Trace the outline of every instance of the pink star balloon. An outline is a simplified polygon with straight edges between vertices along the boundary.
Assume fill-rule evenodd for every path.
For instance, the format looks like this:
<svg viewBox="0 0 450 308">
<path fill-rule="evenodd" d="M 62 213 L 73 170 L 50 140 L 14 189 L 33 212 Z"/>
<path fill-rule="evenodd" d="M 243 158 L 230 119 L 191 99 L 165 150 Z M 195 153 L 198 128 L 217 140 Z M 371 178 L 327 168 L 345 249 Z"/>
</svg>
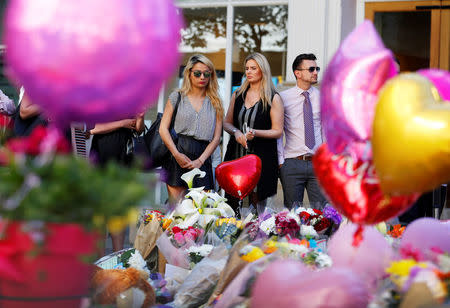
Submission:
<svg viewBox="0 0 450 308">
<path fill-rule="evenodd" d="M 105 122 L 134 116 L 154 102 L 164 81 L 170 77 L 178 66 L 179 55 L 177 51 L 180 38 L 181 18 L 171 0 L 79 0 L 75 1 L 59 0 L 10 0 L 6 13 L 5 29 L 6 57 L 9 73 L 18 85 L 23 85 L 31 101 L 41 106 L 45 113 L 59 125 L 65 125 L 70 121 L 82 121 L 90 123 Z"/>
<path fill-rule="evenodd" d="M 382 87 L 386 80 L 396 75 L 396 70 L 392 52 L 385 48 L 373 25 L 370 21 L 366 21 L 356 28 L 343 42 L 328 65 L 321 87 L 321 116 L 323 128 L 330 151 L 336 154 L 344 152 L 356 159 L 369 160 L 371 156 L 370 140 L 378 90 Z"/>
</svg>

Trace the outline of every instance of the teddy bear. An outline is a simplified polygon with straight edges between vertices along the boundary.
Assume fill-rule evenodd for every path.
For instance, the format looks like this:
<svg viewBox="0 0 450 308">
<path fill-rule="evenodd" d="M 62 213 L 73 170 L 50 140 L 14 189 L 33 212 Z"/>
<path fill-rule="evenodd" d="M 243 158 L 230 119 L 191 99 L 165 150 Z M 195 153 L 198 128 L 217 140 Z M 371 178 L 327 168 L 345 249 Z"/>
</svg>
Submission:
<svg viewBox="0 0 450 308">
<path fill-rule="evenodd" d="M 148 275 L 145 271 L 141 271 L 131 267 L 126 269 L 96 269 L 91 280 L 91 285 L 94 291 L 93 301 L 98 304 L 116 305 L 118 307 L 150 307 L 154 305 L 156 301 L 156 296 L 152 287 L 147 281 Z"/>
</svg>

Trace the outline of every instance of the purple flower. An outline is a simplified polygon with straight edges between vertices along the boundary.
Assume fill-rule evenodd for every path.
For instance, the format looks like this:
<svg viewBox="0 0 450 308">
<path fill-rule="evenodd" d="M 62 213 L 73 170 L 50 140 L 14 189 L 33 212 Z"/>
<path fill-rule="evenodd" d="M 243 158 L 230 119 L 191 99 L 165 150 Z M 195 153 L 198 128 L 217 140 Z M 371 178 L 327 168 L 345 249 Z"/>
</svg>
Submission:
<svg viewBox="0 0 450 308">
<path fill-rule="evenodd" d="M 323 212 L 323 216 L 331 220 L 334 224 L 338 225 L 341 223 L 342 219 L 342 217 L 331 205 L 327 204 L 324 209 Z"/>
</svg>

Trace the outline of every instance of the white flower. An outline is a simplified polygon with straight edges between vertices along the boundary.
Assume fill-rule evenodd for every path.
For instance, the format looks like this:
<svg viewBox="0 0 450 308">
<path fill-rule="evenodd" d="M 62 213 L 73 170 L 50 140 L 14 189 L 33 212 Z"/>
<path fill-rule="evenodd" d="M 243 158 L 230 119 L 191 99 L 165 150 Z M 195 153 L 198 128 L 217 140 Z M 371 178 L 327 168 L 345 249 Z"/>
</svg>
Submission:
<svg viewBox="0 0 450 308">
<path fill-rule="evenodd" d="M 300 245 L 296 244 L 288 243 L 288 246 L 290 250 L 294 252 L 298 252 L 300 254 L 306 253 L 310 250 L 304 245 Z"/>
<path fill-rule="evenodd" d="M 197 210 L 196 212 L 185 217 L 185 218 L 182 222 L 178 223 L 178 227 L 182 229 L 186 229 L 190 226 L 192 226 L 196 223 L 197 223 L 200 217 L 200 214 Z"/>
<path fill-rule="evenodd" d="M 231 207 L 231 206 L 224 202 L 222 202 L 218 204 L 217 209 L 220 213 L 221 216 L 226 217 L 233 217 L 235 216 L 235 212 L 234 211 Z"/>
<path fill-rule="evenodd" d="M 438 257 L 438 263 L 440 268 L 442 272 L 450 272 L 450 256 L 445 254 L 440 254 Z"/>
<path fill-rule="evenodd" d="M 215 215 L 203 214 L 199 216 L 198 223 L 201 228 L 205 228 L 208 224 L 211 221 L 216 219 L 218 217 Z"/>
<path fill-rule="evenodd" d="M 303 236 L 318 237 L 318 235 L 313 226 L 303 225 L 301 225 L 300 235 L 301 234 Z"/>
<path fill-rule="evenodd" d="M 197 246 L 192 246 L 187 249 L 186 250 L 188 254 L 191 253 L 199 254 L 200 256 L 204 257 L 208 256 L 211 252 L 213 248 L 213 246 L 208 244 L 203 244 L 205 245 Z"/>
<path fill-rule="evenodd" d="M 186 193 L 186 198 L 191 197 L 196 207 L 199 208 L 203 206 L 204 199 L 205 201 L 207 197 L 207 195 L 203 191 L 199 191 L 196 189 L 191 189 L 187 195 Z"/>
<path fill-rule="evenodd" d="M 180 216 L 184 217 L 190 214 L 192 214 L 198 211 L 196 207 L 194 205 L 192 200 L 190 199 L 185 199 L 175 208 L 174 215 L 175 216 Z"/>
<path fill-rule="evenodd" d="M 270 218 L 260 223 L 260 229 L 267 235 L 272 234 L 270 233 L 275 233 L 275 218 L 276 217 L 272 216 Z"/>
<path fill-rule="evenodd" d="M 307 207 L 306 212 L 311 215 L 316 215 L 316 214 L 312 208 L 308 208 Z"/>
<path fill-rule="evenodd" d="M 315 262 L 319 268 L 328 267 L 332 266 L 332 260 L 328 255 L 323 253 L 319 253 L 315 260 Z"/>
<path fill-rule="evenodd" d="M 147 265 L 145 261 L 137 249 L 135 252 L 131 254 L 130 258 L 128 260 L 129 265 L 134 268 L 140 270 L 146 271 L 149 275 L 150 273 L 151 272 L 147 269 Z"/>
<path fill-rule="evenodd" d="M 292 211 L 288 213 L 287 216 L 287 217 L 295 220 L 297 224 L 299 224 L 300 226 L 301 222 L 299 216 L 297 214 L 296 215 L 294 211 Z"/>
<path fill-rule="evenodd" d="M 295 211 L 296 214 L 299 214 L 304 211 L 307 211 L 307 209 L 303 207 L 298 207 Z"/>
<path fill-rule="evenodd" d="M 209 197 L 208 198 L 212 200 L 213 202 L 214 207 L 221 202 L 226 202 L 227 200 L 227 199 L 223 197 L 216 192 L 208 192 L 205 194 Z"/>
<path fill-rule="evenodd" d="M 195 176 L 199 175 L 200 178 L 203 178 L 206 174 L 206 172 L 199 170 L 201 169 L 196 168 L 184 174 L 181 177 L 181 179 L 187 183 L 188 187 L 188 188 L 192 188 L 193 184 L 193 179 L 194 181 Z"/>
</svg>

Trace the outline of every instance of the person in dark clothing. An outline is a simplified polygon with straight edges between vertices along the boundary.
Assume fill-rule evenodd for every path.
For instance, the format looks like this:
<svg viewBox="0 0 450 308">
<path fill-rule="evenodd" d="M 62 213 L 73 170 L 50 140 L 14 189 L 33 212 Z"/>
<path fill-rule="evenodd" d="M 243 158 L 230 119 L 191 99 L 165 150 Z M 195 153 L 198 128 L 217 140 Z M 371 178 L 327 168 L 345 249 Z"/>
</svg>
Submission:
<svg viewBox="0 0 450 308">
<path fill-rule="evenodd" d="M 245 60 L 245 72 L 246 78 L 242 85 L 232 96 L 224 123 L 224 128 L 232 137 L 228 144 L 224 160 L 232 160 L 248 154 L 255 154 L 262 160 L 262 169 L 260 178 L 255 191 L 250 196 L 250 203 L 255 205 L 264 206 L 267 199 L 277 193 L 278 173 L 277 140 L 282 134 L 284 109 L 281 99 L 274 86 L 268 61 L 261 53 L 252 53 Z M 227 194 L 228 203 L 236 210 L 239 203 L 237 199 Z"/>
</svg>

